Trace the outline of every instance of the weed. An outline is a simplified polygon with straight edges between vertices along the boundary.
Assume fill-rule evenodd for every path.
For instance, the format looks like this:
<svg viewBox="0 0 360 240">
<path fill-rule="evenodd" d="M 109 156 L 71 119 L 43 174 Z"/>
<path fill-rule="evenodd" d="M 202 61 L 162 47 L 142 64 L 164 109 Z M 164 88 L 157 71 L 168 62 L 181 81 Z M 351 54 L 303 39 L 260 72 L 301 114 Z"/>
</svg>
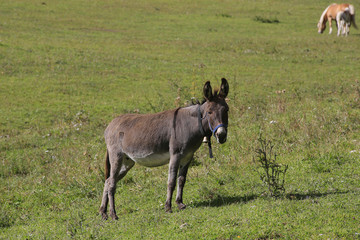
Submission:
<svg viewBox="0 0 360 240">
<path fill-rule="evenodd" d="M 267 185 L 271 196 L 278 197 L 282 196 L 285 192 L 285 178 L 286 172 L 288 168 L 288 165 L 282 165 L 278 163 L 276 159 L 277 155 L 273 153 L 274 146 L 271 142 L 264 139 L 260 136 L 258 140 L 260 146 L 255 150 L 256 156 L 252 159 L 256 165 L 255 169 L 263 183 Z"/>
</svg>

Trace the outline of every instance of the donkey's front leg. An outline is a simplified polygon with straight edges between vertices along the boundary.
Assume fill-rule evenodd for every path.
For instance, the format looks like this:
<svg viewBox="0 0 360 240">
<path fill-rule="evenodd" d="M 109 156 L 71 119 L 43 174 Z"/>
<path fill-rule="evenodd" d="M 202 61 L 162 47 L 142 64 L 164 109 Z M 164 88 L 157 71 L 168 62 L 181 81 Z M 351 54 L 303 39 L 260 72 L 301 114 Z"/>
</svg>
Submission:
<svg viewBox="0 0 360 240">
<path fill-rule="evenodd" d="M 172 212 L 171 205 L 172 197 L 174 189 L 175 189 L 176 183 L 177 172 L 179 167 L 180 159 L 179 155 L 175 155 L 171 154 L 170 159 L 169 165 L 168 182 L 167 195 L 167 199 L 165 205 L 165 211 L 168 212 Z"/>
<path fill-rule="evenodd" d="M 191 155 L 191 157 L 188 162 L 184 165 L 180 165 L 179 171 L 178 184 L 177 192 L 176 201 L 177 204 L 179 209 L 182 210 L 186 208 L 186 206 L 187 205 L 183 204 L 183 189 L 185 185 L 187 172 L 190 164 L 193 157 Z"/>
</svg>

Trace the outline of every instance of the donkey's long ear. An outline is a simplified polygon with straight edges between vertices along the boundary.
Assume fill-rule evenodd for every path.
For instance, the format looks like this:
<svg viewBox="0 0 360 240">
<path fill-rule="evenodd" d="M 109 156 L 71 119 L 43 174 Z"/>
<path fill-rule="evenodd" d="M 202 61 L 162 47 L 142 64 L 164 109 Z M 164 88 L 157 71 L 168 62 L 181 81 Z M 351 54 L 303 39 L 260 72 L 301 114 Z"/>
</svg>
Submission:
<svg viewBox="0 0 360 240">
<path fill-rule="evenodd" d="M 226 79 L 224 78 L 222 78 L 222 82 L 220 87 L 220 91 L 219 93 L 220 97 L 225 98 L 226 98 L 227 94 L 228 96 L 229 89 L 229 85 Z"/>
<path fill-rule="evenodd" d="M 213 96 L 212 88 L 210 84 L 210 81 L 207 81 L 204 86 L 203 91 L 204 96 L 206 100 L 211 100 L 211 99 Z"/>
</svg>

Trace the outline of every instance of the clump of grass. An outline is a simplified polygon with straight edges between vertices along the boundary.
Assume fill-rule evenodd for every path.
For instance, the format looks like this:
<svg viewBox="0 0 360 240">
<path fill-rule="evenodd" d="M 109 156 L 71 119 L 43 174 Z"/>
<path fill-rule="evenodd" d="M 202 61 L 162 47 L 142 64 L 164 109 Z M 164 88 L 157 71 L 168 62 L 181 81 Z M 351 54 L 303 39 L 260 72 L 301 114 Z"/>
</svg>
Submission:
<svg viewBox="0 0 360 240">
<path fill-rule="evenodd" d="M 3 228 L 7 228 L 12 226 L 14 222 L 14 220 L 10 217 L 10 213 L 8 212 L 4 209 L 0 209 L 0 229 Z"/>
<path fill-rule="evenodd" d="M 232 18 L 232 16 L 231 15 L 226 13 L 221 13 L 223 14 L 218 14 L 215 16 L 227 18 Z"/>
<path fill-rule="evenodd" d="M 360 83 L 357 79 L 354 84 L 351 85 L 354 91 L 352 104 L 350 105 L 354 108 L 360 108 Z"/>
<path fill-rule="evenodd" d="M 203 199 L 207 201 L 210 201 L 221 197 L 218 192 L 216 188 L 210 188 L 207 186 L 203 185 L 199 191 L 200 194 Z"/>
<path fill-rule="evenodd" d="M 74 237 L 78 234 L 80 233 L 81 234 L 84 230 L 84 226 L 85 218 L 83 214 L 79 212 L 77 216 L 72 216 L 67 222 L 67 233 L 69 236 L 73 238 Z"/>
<path fill-rule="evenodd" d="M 254 21 L 255 21 L 263 23 L 280 23 L 280 22 L 276 17 L 272 18 L 267 18 L 260 16 L 256 16 L 254 17 Z"/>
<path fill-rule="evenodd" d="M 274 146 L 271 141 L 264 139 L 260 136 L 258 140 L 260 146 L 255 151 L 256 155 L 253 159 L 256 165 L 256 171 L 259 175 L 264 184 L 266 184 L 270 193 L 271 197 L 278 197 L 282 196 L 285 192 L 285 176 L 289 165 L 282 165 L 277 162 L 277 155 L 273 153 Z"/>
</svg>

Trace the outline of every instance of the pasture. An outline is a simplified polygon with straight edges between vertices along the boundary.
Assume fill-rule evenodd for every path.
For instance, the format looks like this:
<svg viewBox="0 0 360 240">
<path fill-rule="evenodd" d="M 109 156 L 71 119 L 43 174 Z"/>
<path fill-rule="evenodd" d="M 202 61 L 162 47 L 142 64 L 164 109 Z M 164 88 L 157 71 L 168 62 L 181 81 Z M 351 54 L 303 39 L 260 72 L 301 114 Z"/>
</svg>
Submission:
<svg viewBox="0 0 360 240">
<path fill-rule="evenodd" d="M 0 18 L 0 239 L 306 239 L 360 239 L 360 30 L 351 29 L 349 37 L 337 37 L 335 32 L 318 35 L 316 25 L 322 12 L 332 2 L 324 1 L 237 1 L 233 0 L 165 1 L 161 0 L 139 1 L 106 0 L 102 1 L 6 0 L 1 3 Z M 223 146 L 213 142 L 214 159 L 209 159 L 207 145 L 201 146 L 189 171 L 184 193 L 185 211 L 164 212 L 168 166 L 145 168 L 136 165 L 118 185 L 116 197 L 118 221 L 103 221 L 99 213 L 104 180 L 105 147 L 103 132 L 113 118 L 122 113 L 152 113 L 182 106 L 193 98 L 201 99 L 203 84 L 210 79 L 213 86 L 219 86 L 222 76 L 230 82 L 228 140 Z M 253 160 L 260 134 L 275 143 L 278 161 L 289 165 L 286 176 L 285 195 L 277 199 L 270 197 L 254 168 Z M 360 12 L 360 5 L 354 2 L 355 9 Z"/>
</svg>

